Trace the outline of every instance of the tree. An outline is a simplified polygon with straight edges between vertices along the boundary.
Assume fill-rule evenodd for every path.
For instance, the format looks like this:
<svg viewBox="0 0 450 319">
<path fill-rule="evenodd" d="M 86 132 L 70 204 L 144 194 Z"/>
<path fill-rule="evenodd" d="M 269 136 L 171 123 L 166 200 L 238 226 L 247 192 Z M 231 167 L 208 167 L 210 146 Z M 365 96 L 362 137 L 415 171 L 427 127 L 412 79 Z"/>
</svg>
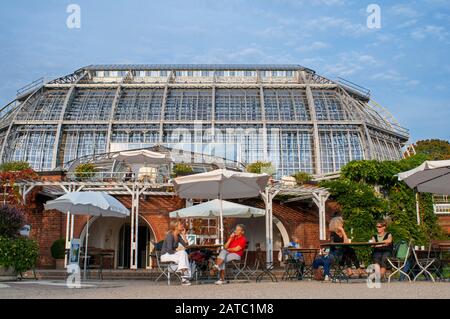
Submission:
<svg viewBox="0 0 450 319">
<path fill-rule="evenodd" d="M 427 140 L 422 140 L 418 141 L 415 145 L 415 149 L 417 154 L 423 154 L 427 156 L 429 160 L 443 160 L 450 159 L 450 144 L 447 140 L 432 139 Z"/>
<path fill-rule="evenodd" d="M 418 227 L 416 220 L 415 193 L 404 182 L 400 182 L 395 175 L 418 166 L 428 158 L 423 154 L 416 155 L 399 161 L 378 161 L 374 160 L 354 161 L 347 164 L 341 171 L 341 177 L 336 180 L 322 182 L 321 185 L 328 188 L 332 196 L 340 205 L 342 214 L 346 222 L 346 227 L 353 230 L 354 241 L 367 241 L 375 231 L 375 223 L 377 219 L 388 217 L 392 222 L 387 229 L 393 234 L 394 240 L 406 239 L 404 240 L 414 239 L 417 244 L 424 244 L 433 239 L 439 239 L 444 235 L 438 223 L 438 219 L 433 210 L 431 194 L 420 194 L 420 209 L 423 223 Z M 370 249 L 360 248 L 357 252 L 364 261 L 369 261 Z"/>
</svg>

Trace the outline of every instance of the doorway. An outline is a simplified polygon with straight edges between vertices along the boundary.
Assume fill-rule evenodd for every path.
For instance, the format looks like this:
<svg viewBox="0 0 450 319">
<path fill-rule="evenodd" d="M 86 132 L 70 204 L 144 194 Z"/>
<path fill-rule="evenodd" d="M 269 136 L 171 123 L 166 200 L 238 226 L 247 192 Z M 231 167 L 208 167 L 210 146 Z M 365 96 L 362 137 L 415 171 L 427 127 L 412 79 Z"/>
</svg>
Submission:
<svg viewBox="0 0 450 319">
<path fill-rule="evenodd" d="M 119 235 L 119 250 L 118 269 L 130 269 L 130 264 L 131 228 L 130 224 L 125 224 L 120 228 Z M 138 225 L 138 252 L 137 250 L 138 257 L 138 269 L 144 269 L 148 267 L 148 260 L 147 256 L 149 255 L 149 244 L 151 241 L 151 231 L 149 227 L 145 225 Z"/>
</svg>

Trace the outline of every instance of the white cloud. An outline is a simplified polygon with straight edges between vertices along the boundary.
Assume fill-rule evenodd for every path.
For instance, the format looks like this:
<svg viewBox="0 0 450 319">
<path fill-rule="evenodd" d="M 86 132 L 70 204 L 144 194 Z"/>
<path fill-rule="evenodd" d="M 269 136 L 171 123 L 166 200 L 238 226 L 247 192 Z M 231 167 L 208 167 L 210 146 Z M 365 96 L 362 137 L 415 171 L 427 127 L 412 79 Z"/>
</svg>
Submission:
<svg viewBox="0 0 450 319">
<path fill-rule="evenodd" d="M 297 47 L 295 50 L 299 52 L 309 52 L 327 48 L 329 47 L 329 44 L 320 41 L 316 41 L 312 43 L 307 45 L 307 44 Z"/>
<path fill-rule="evenodd" d="M 357 37 L 361 36 L 370 32 L 370 29 L 364 24 L 354 23 L 344 18 L 339 18 L 327 16 L 323 16 L 318 18 L 307 20 L 302 23 L 302 26 L 308 29 L 316 31 L 316 30 L 323 31 L 333 32 L 338 31 L 341 35 L 345 35 L 353 37 Z"/>
<path fill-rule="evenodd" d="M 449 32 L 443 27 L 432 25 L 428 25 L 424 27 L 417 28 L 410 33 L 411 37 L 415 40 L 422 40 L 430 37 L 438 39 L 439 41 L 443 41 L 449 38 Z"/>
<path fill-rule="evenodd" d="M 342 53 L 338 55 L 336 63 L 330 64 L 325 65 L 324 69 L 326 74 L 333 76 L 345 77 L 356 74 L 362 72 L 368 72 L 370 69 L 379 67 L 385 63 L 378 60 L 374 57 L 372 55 L 360 53 L 361 52 L 351 51 L 353 52 Z"/>
<path fill-rule="evenodd" d="M 391 13 L 395 15 L 410 18 L 414 18 L 419 16 L 420 14 L 414 9 L 410 6 L 405 4 L 397 4 L 390 8 L 390 13 Z"/>
</svg>

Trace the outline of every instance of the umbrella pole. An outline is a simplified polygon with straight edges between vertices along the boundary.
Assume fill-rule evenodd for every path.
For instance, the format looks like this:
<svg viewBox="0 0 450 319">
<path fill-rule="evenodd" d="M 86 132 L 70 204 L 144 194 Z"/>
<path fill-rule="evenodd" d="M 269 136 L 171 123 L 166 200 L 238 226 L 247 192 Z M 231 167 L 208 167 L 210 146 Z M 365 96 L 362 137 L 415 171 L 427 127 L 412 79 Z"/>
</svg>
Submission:
<svg viewBox="0 0 450 319">
<path fill-rule="evenodd" d="M 223 246 L 224 242 L 224 231 L 223 214 L 223 210 L 222 195 L 220 195 L 220 229 L 221 243 Z"/>
<path fill-rule="evenodd" d="M 85 239 L 85 247 L 84 252 L 85 250 L 84 267 L 84 272 L 83 276 L 84 280 L 86 280 L 86 276 L 87 262 L 87 249 L 88 245 L 89 227 L 89 217 L 88 215 L 87 220 L 86 234 Z"/>
<path fill-rule="evenodd" d="M 420 215 L 420 209 L 419 198 L 419 194 L 416 190 L 415 194 L 416 206 L 417 222 L 418 226 L 419 225 L 421 224 Z"/>
</svg>

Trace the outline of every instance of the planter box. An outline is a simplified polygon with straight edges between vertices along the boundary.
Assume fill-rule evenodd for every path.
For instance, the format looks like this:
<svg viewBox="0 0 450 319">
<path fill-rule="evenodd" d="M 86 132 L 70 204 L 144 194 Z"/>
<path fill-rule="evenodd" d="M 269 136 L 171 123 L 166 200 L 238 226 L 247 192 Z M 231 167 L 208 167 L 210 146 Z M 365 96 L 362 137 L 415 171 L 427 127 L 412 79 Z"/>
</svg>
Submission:
<svg viewBox="0 0 450 319">
<path fill-rule="evenodd" d="M 57 270 L 61 270 L 65 269 L 64 266 L 64 259 L 56 259 L 56 268 Z"/>
<path fill-rule="evenodd" d="M 0 282 L 5 281 L 13 281 L 17 280 L 17 275 L 12 267 L 9 267 L 7 268 L 3 266 L 0 266 Z"/>
</svg>

